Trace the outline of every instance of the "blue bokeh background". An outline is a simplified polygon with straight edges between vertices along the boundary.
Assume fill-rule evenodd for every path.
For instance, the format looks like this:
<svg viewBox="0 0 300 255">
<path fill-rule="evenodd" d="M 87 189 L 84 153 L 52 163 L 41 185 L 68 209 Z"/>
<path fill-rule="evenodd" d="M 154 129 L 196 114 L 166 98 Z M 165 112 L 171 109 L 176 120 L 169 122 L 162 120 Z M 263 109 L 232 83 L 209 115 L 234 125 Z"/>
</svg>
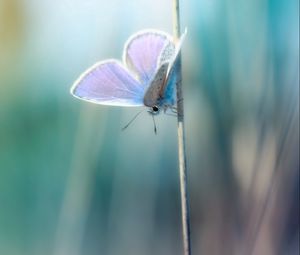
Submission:
<svg viewBox="0 0 300 255">
<path fill-rule="evenodd" d="M 158 134 L 154 135 L 152 119 L 145 112 L 125 131 L 120 130 L 140 109 L 100 106 L 73 99 L 69 93 L 70 86 L 84 70 L 96 62 L 108 58 L 121 58 L 124 43 L 131 34 L 146 28 L 153 28 L 172 33 L 172 1 L 147 0 L 111 1 L 91 0 L 86 1 L 72 0 L 0 0 L 0 255 L 81 255 L 148 255 L 152 254 L 173 255 L 182 254 L 180 203 L 178 170 L 176 118 L 162 114 L 157 119 Z M 290 255 L 299 254 L 299 6 L 299 1 L 261 0 L 246 1 L 220 0 L 181 1 L 181 26 L 189 29 L 182 51 L 188 176 L 191 212 L 193 254 L 228 255 L 239 254 Z"/>
</svg>

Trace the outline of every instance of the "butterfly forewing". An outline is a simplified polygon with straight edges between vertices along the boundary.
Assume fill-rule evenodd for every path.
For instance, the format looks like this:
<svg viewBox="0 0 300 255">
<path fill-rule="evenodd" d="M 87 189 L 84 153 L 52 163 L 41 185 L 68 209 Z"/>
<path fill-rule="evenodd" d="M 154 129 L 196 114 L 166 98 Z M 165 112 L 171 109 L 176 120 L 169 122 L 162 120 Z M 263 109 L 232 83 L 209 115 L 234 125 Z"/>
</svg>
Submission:
<svg viewBox="0 0 300 255">
<path fill-rule="evenodd" d="M 71 94 L 78 98 L 98 104 L 122 106 L 142 106 L 143 104 L 144 88 L 128 71 L 122 64 L 115 60 L 107 60 L 109 61 L 100 62 L 94 65 L 80 76 L 71 89 Z"/>
</svg>

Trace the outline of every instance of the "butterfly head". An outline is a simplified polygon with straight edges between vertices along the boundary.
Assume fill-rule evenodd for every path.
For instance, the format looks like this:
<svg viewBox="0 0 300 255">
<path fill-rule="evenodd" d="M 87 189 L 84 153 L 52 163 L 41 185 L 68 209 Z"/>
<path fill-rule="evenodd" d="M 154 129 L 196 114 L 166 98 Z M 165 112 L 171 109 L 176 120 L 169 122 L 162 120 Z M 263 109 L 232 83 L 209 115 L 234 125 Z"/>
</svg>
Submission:
<svg viewBox="0 0 300 255">
<path fill-rule="evenodd" d="M 150 106 L 148 112 L 152 115 L 158 115 L 160 111 L 160 107 L 156 105 L 155 105 L 151 107 Z"/>
</svg>

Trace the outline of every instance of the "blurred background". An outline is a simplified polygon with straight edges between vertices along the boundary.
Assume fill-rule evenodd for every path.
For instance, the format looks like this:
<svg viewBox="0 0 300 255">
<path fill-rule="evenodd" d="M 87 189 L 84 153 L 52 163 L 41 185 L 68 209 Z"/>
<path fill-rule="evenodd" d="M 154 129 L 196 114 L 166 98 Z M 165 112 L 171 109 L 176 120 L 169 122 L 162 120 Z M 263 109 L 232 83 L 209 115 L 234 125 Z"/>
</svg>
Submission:
<svg viewBox="0 0 300 255">
<path fill-rule="evenodd" d="M 71 98 L 69 88 L 82 72 L 97 61 L 109 58 L 121 58 L 124 43 L 131 34 L 145 28 L 155 28 L 172 33 L 172 1 L 146 0 L 117 1 L 91 0 L 0 0 L 0 255 L 154 255 L 182 255 L 180 199 L 177 159 L 177 141 L 176 118 L 162 114 L 157 119 L 158 135 L 154 134 L 152 120 L 147 113 L 141 114 L 127 130 L 120 130 L 140 109 L 111 107 L 95 105 Z M 181 2 L 181 25 L 188 28 L 188 34 L 182 50 L 188 174 L 191 214 L 193 254 L 218 255 L 299 255 L 299 13 L 299 1 L 263 0 L 242 1 L 224 0 L 192 0 Z"/>
</svg>

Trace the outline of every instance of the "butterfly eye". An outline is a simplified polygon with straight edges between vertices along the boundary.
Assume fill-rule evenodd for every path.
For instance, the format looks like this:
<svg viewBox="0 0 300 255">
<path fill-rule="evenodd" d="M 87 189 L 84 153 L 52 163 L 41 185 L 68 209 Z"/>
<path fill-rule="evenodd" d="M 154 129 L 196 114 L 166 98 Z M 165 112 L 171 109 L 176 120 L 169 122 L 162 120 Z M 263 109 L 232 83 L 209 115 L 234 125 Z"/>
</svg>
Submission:
<svg viewBox="0 0 300 255">
<path fill-rule="evenodd" d="M 157 106 L 153 106 L 152 108 L 153 112 L 158 112 L 159 108 Z"/>
</svg>

